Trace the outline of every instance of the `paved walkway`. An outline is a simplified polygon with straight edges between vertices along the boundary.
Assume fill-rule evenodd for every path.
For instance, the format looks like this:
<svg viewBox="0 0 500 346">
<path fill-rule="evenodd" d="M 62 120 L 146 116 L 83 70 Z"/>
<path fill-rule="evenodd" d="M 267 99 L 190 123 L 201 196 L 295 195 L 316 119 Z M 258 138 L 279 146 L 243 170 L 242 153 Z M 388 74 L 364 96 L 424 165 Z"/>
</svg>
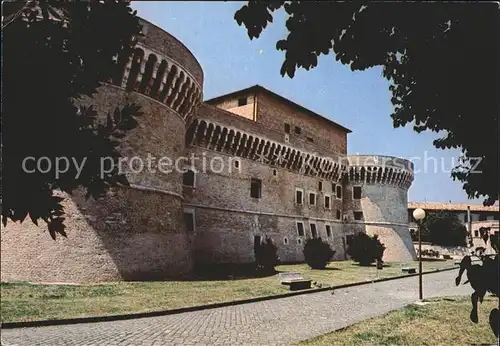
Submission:
<svg viewBox="0 0 500 346">
<path fill-rule="evenodd" d="M 418 276 L 336 290 L 332 296 L 331 291 L 201 311 L 158 317 L 121 321 L 45 327 L 2 330 L 3 345 L 70 345 L 74 346 L 109 345 L 287 345 L 335 330 L 363 320 L 404 306 L 418 300 Z M 455 287 L 454 282 L 457 270 L 423 275 L 424 297 L 471 294 L 472 290 L 468 284 Z"/>
</svg>

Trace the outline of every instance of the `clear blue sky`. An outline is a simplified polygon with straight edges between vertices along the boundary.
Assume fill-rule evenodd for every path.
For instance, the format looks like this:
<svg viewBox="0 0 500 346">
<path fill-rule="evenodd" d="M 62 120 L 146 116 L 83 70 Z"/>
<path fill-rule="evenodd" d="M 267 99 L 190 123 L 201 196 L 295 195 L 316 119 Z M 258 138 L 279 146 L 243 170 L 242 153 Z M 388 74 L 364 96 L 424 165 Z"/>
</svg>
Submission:
<svg viewBox="0 0 500 346">
<path fill-rule="evenodd" d="M 293 79 L 282 77 L 279 72 L 285 53 L 274 49 L 278 40 L 286 37 L 285 13 L 281 12 L 258 39 L 250 40 L 244 27 L 240 27 L 233 18 L 234 14 L 245 2 L 145 2 L 133 2 L 132 7 L 138 11 L 138 15 L 164 29 L 184 43 L 194 54 L 204 69 L 204 100 L 257 84 L 261 85 L 352 130 L 348 137 L 348 154 L 371 154 L 396 156 L 409 159 L 419 157 L 414 162 L 416 171 L 414 183 L 409 191 L 409 200 L 480 204 L 482 200 L 468 201 L 461 184 L 452 180 L 449 173 L 458 158 L 459 150 L 439 150 L 433 147 L 432 140 L 438 136 L 434 133 L 416 133 L 409 127 L 394 129 L 392 125 L 389 83 L 381 76 L 381 68 L 374 68 L 360 72 L 353 72 L 347 67 L 335 61 L 334 55 L 322 56 L 317 67 L 311 71 L 299 70 Z M 427 165 L 423 165 L 427 156 Z"/>
</svg>

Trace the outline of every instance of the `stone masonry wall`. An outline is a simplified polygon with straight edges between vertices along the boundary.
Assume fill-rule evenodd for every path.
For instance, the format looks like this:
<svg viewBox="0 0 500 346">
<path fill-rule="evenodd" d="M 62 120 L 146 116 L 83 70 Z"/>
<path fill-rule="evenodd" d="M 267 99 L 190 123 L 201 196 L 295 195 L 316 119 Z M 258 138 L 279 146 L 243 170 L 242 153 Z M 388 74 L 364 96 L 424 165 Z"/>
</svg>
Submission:
<svg viewBox="0 0 500 346">
<path fill-rule="evenodd" d="M 336 210 L 342 208 L 342 201 L 332 196 L 332 184 L 323 180 L 322 192 L 318 188 L 319 179 L 302 175 L 280 168 L 276 168 L 253 161 L 195 147 L 191 147 L 189 151 L 202 159 L 197 160 L 195 167 L 198 172 L 194 189 L 184 188 L 185 207 L 195 208 L 196 228 L 195 235 L 195 258 L 202 261 L 253 262 L 253 243 L 255 235 L 270 236 L 278 247 L 280 256 L 283 261 L 290 262 L 303 260 L 302 249 L 306 238 L 311 237 L 310 222 L 314 222 L 319 236 L 331 243 L 336 251 L 336 259 L 343 259 L 342 224 L 337 218 Z M 260 179 L 262 183 L 261 198 L 251 198 L 250 193 L 251 178 Z M 295 188 L 302 188 L 304 195 L 302 206 L 295 204 Z M 307 192 L 316 192 L 316 206 L 310 206 Z M 304 222 L 304 236 L 298 236 L 297 221 Z M 324 207 L 324 194 L 331 196 L 330 209 Z M 325 223 L 331 226 L 331 236 L 327 237 Z M 203 160 L 207 163 L 203 172 Z M 235 168 L 235 162 L 239 162 L 239 168 Z M 210 168 L 210 162 L 214 163 Z"/>
<path fill-rule="evenodd" d="M 267 128 L 284 133 L 284 123 L 290 124 L 290 144 L 298 148 L 303 147 L 307 150 L 314 151 L 318 147 L 323 147 L 332 153 L 337 153 L 341 155 L 346 155 L 347 151 L 347 133 L 331 124 L 324 119 L 308 114 L 270 96 L 264 93 L 259 93 L 257 97 L 257 104 L 258 114 L 257 121 L 262 124 Z M 301 135 L 296 135 L 294 131 L 295 126 L 301 127 Z M 307 142 L 307 137 L 313 138 L 313 143 Z"/>
<path fill-rule="evenodd" d="M 167 194 L 130 188 L 119 188 L 111 191 L 109 195 L 99 201 L 85 200 L 81 191 L 76 192 L 73 196 L 61 195 L 66 198 L 63 204 L 66 214 L 67 238 L 59 237 L 55 242 L 49 235 L 43 222 L 37 227 L 28 219 L 21 224 L 9 222 L 1 231 L 1 281 L 59 282 L 77 282 L 81 283 L 126 280 L 157 280 L 188 275 L 192 265 L 190 249 L 193 235 L 185 234 L 182 221 L 180 200 Z"/>
<path fill-rule="evenodd" d="M 378 234 L 380 240 L 386 247 L 383 259 L 385 261 L 393 261 L 412 260 L 416 259 L 416 255 L 408 229 L 407 212 L 407 189 L 397 186 L 378 184 L 353 184 L 349 183 L 346 187 L 344 197 L 344 207 L 345 208 L 349 224 L 364 224 L 365 232 L 370 235 Z M 361 186 L 361 199 L 357 200 L 353 199 L 352 186 Z M 363 213 L 363 220 L 354 220 L 354 211 L 359 211 Z M 346 224 L 347 228 L 351 226 Z"/>
</svg>

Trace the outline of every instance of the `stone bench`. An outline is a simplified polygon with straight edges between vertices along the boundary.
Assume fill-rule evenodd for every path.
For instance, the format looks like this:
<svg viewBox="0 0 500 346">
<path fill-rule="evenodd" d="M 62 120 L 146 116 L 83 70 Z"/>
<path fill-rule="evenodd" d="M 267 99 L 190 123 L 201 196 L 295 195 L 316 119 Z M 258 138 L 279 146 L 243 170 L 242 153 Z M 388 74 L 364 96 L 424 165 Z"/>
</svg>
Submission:
<svg viewBox="0 0 500 346">
<path fill-rule="evenodd" d="M 312 280 L 303 278 L 301 274 L 299 273 L 280 273 L 279 276 L 282 285 L 290 286 L 289 287 L 290 291 L 300 290 L 304 289 L 308 289 L 311 288 L 311 284 Z"/>
<path fill-rule="evenodd" d="M 416 268 L 407 267 L 403 267 L 402 270 L 403 272 L 407 272 L 408 274 L 412 274 L 416 273 Z"/>
</svg>

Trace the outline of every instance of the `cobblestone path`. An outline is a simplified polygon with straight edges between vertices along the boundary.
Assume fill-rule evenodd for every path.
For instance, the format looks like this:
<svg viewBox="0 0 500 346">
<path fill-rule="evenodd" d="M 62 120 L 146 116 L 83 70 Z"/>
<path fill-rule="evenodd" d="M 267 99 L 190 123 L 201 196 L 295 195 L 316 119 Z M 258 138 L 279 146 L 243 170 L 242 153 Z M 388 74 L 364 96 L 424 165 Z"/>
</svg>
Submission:
<svg viewBox="0 0 500 346">
<path fill-rule="evenodd" d="M 173 315 L 112 322 L 108 322 L 2 330 L 2 346 L 54 345 L 88 346 L 93 345 L 129 345 L 133 346 L 156 345 L 287 345 L 341 328 L 404 306 L 418 300 L 418 276 L 336 290 L 333 294 L 329 291 L 260 302 Z M 424 298 L 452 295 L 464 295 L 473 293 L 469 285 L 454 286 L 454 280 L 457 270 L 423 275 Z"/>
</svg>

